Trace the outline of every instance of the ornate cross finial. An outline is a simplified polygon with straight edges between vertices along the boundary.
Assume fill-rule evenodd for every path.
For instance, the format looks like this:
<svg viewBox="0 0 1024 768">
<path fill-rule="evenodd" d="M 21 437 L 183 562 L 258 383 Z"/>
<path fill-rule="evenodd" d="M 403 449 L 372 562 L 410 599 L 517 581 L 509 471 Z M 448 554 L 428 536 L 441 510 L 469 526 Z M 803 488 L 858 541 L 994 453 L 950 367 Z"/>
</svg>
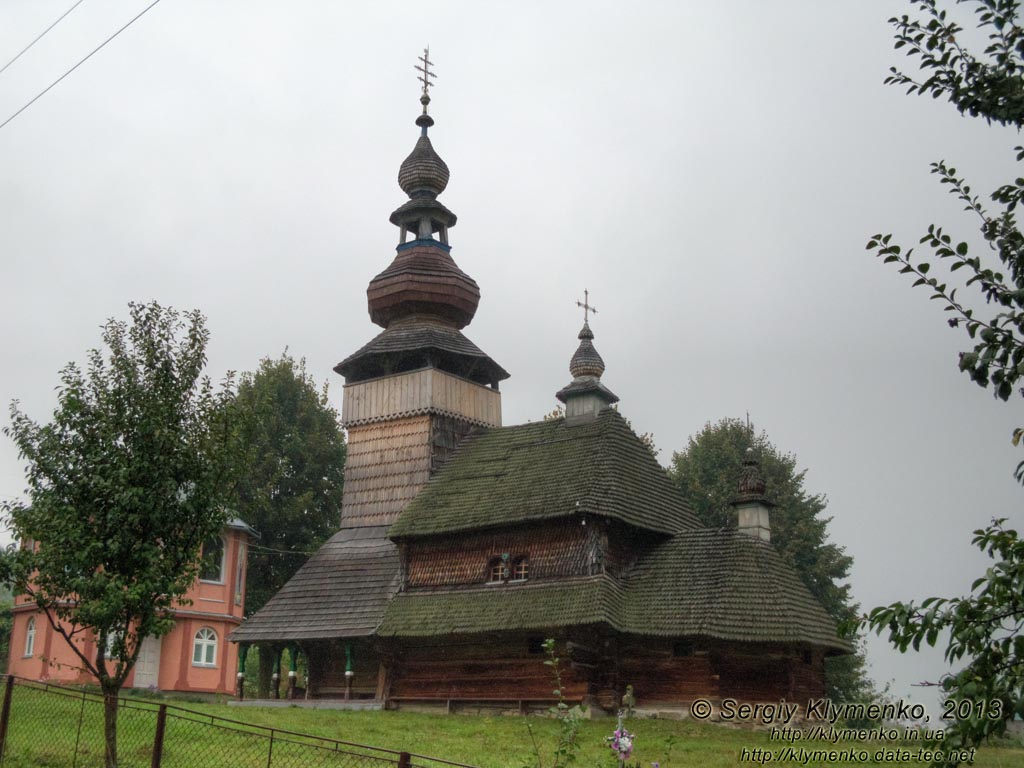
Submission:
<svg viewBox="0 0 1024 768">
<path fill-rule="evenodd" d="M 588 320 L 588 312 L 597 313 L 597 309 L 589 304 L 589 292 L 585 288 L 585 298 L 583 302 L 576 301 L 577 306 L 584 308 L 584 314 L 585 324 Z"/>
<path fill-rule="evenodd" d="M 417 58 L 423 65 L 414 65 L 414 68 L 422 74 L 417 79 L 421 81 L 423 85 L 423 96 L 429 97 L 429 87 L 434 84 L 432 81 L 437 76 L 429 70 L 433 63 L 429 59 L 429 46 L 424 49 L 424 55 Z"/>
</svg>

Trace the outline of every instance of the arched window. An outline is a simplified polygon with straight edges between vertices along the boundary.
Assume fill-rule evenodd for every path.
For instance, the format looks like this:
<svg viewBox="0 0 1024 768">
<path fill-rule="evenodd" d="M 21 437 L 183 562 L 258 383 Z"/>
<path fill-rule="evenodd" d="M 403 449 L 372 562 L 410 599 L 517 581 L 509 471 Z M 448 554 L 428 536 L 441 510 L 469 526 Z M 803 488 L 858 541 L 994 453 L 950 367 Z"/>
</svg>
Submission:
<svg viewBox="0 0 1024 768">
<path fill-rule="evenodd" d="M 35 618 L 31 617 L 28 621 L 26 628 L 24 657 L 29 657 L 33 655 L 36 632 L 36 627 Z"/>
<path fill-rule="evenodd" d="M 528 556 L 523 556 L 516 559 L 513 564 L 512 573 L 512 580 L 517 581 L 525 581 L 529 575 L 529 560 Z"/>
<path fill-rule="evenodd" d="M 202 560 L 200 568 L 200 580 L 205 581 L 223 583 L 224 578 L 225 552 L 225 541 L 218 535 L 204 543 L 202 550 Z"/>
<path fill-rule="evenodd" d="M 487 579 L 488 583 L 500 583 L 504 581 L 507 575 L 506 571 L 506 567 L 503 561 L 499 558 L 493 558 L 488 562 Z"/>
<path fill-rule="evenodd" d="M 216 667 L 217 636 L 215 631 L 208 627 L 203 627 L 196 634 L 194 639 L 193 654 L 193 666 Z"/>
</svg>

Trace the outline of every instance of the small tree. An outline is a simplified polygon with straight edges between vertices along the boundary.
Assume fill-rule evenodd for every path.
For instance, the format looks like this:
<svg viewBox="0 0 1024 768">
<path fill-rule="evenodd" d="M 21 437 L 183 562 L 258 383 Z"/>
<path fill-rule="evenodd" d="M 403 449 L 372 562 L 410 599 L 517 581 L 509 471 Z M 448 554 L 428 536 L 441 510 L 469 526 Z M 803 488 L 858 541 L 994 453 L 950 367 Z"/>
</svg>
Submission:
<svg viewBox="0 0 1024 768">
<path fill-rule="evenodd" d="M 339 527 L 346 447 L 338 413 L 328 402 L 326 382 L 319 390 L 305 369 L 304 361 L 296 361 L 285 352 L 279 360 L 263 359 L 257 371 L 241 375 L 236 402 L 245 465 L 236 490 L 237 508 L 245 510 L 246 521 L 261 533 L 260 545 L 250 548 L 246 596 L 246 614 L 253 615 L 291 578 L 308 557 Z M 259 696 L 266 697 L 269 691 L 273 658 L 272 648 L 259 645 Z"/>
<path fill-rule="evenodd" d="M 827 541 L 827 525 L 830 518 L 823 516 L 827 501 L 823 494 L 809 494 L 804 487 L 805 470 L 798 470 L 795 456 L 777 450 L 765 433 L 755 434 L 752 428 L 739 419 L 724 419 L 714 424 L 708 424 L 696 435 L 691 437 L 686 448 L 673 454 L 670 475 L 703 523 L 710 527 L 735 527 L 734 511 L 728 503 L 734 498 L 746 450 L 752 446 L 757 453 L 768 487 L 768 494 L 778 506 L 772 513 L 772 544 L 797 571 L 813 594 L 837 622 L 849 621 L 857 614 L 858 606 L 850 601 L 849 585 L 840 583 L 847 578 L 853 561 L 841 548 Z M 826 669 L 827 694 L 836 701 L 861 701 L 873 694 L 873 685 L 866 675 L 863 648 L 855 654 L 827 660 Z"/>
<path fill-rule="evenodd" d="M 117 766 L 117 697 L 146 637 L 165 635 L 173 626 L 172 613 L 196 578 L 202 543 L 220 530 L 225 520 L 224 504 L 235 467 L 230 413 L 230 376 L 217 392 L 202 374 L 208 337 L 203 316 L 196 310 L 183 315 L 154 303 L 130 305 L 131 324 L 111 319 L 102 329 L 106 352 L 91 350 L 85 374 L 73 362 L 64 368 L 52 422 L 41 427 L 11 403 L 12 425 L 4 430 L 27 461 L 28 502 L 3 502 L 13 532 L 25 546 L 7 553 L 2 562 L 2 577 L 10 580 L 17 592 L 27 594 L 101 687 L 105 702 L 106 768 Z M 87 655 L 81 640 L 95 638 L 95 652 Z"/>
</svg>

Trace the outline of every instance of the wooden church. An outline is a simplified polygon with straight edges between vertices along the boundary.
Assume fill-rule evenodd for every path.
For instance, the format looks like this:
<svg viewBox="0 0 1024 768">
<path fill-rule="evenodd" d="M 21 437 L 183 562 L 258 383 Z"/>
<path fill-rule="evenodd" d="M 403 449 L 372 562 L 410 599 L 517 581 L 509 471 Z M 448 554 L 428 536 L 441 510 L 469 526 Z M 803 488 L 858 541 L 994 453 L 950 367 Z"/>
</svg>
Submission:
<svg viewBox="0 0 1024 768">
<path fill-rule="evenodd" d="M 630 684 L 638 706 L 680 706 L 696 698 L 789 701 L 824 695 L 824 658 L 850 652 L 827 613 L 770 543 L 770 503 L 755 459 L 748 455 L 735 500 L 737 528 L 712 530 L 701 525 L 650 451 L 611 405 L 619 399 L 600 381 L 605 368 L 586 318 L 569 369 L 573 379 L 556 394 L 565 407 L 565 418 L 502 427 L 499 383 L 510 375 L 463 334 L 481 299 L 478 285 L 453 261 L 448 237 L 457 217 L 439 201 L 450 172 L 429 141 L 429 61 L 423 56 L 420 138 L 399 169 L 398 181 L 409 200 L 390 215 L 401 234 L 394 261 L 370 282 L 367 292 L 370 319 L 384 330 L 334 368 L 344 378 L 343 419 L 349 438 L 340 529 L 266 606 L 231 635 L 234 642 L 292 648 L 293 668 L 274 677 L 287 682 L 289 695 L 372 699 L 375 706 L 519 709 L 550 704 L 553 687 L 541 644 L 553 637 L 565 662 L 563 693 L 568 700 L 612 710 Z M 296 681 L 294 658 L 306 658 L 307 680 Z"/>
</svg>

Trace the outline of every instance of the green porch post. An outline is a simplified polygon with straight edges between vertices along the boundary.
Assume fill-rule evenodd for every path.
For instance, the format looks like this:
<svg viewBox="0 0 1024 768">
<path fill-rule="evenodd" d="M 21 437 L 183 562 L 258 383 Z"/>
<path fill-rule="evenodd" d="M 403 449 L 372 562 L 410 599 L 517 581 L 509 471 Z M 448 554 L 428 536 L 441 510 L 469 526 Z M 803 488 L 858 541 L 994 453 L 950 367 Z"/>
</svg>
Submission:
<svg viewBox="0 0 1024 768">
<path fill-rule="evenodd" d="M 272 695 L 272 699 L 280 699 L 280 670 L 281 658 L 283 651 L 283 647 L 276 646 L 274 650 L 272 673 L 271 679 Z"/>
<path fill-rule="evenodd" d="M 289 701 L 295 699 L 295 691 L 297 683 L 297 665 L 299 650 L 296 644 L 291 644 L 288 646 L 289 656 L 289 664 L 288 681 L 286 697 Z"/>
</svg>

